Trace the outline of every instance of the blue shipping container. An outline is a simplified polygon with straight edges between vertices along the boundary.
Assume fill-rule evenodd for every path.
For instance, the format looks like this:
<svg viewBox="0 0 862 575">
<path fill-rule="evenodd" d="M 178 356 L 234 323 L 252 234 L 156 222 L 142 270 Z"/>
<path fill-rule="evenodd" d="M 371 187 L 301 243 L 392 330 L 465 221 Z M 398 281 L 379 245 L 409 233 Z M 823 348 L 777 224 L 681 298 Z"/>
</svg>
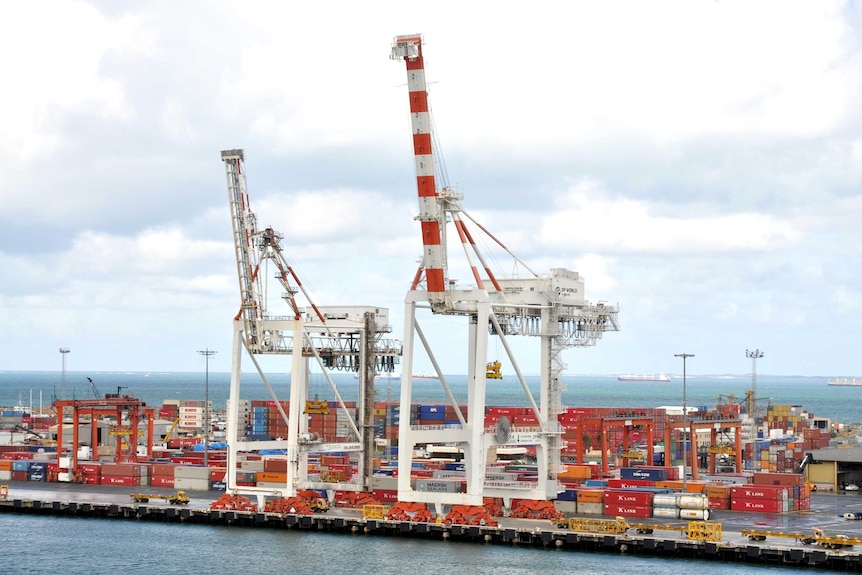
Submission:
<svg viewBox="0 0 862 575">
<path fill-rule="evenodd" d="M 656 481 L 666 481 L 668 478 L 668 470 L 663 468 L 624 467 L 620 469 L 620 479 L 634 479 Z"/>
<path fill-rule="evenodd" d="M 29 466 L 31 462 L 30 460 L 14 460 L 12 463 L 12 471 L 29 471 Z"/>
<path fill-rule="evenodd" d="M 557 495 L 557 500 L 564 501 L 575 501 L 577 500 L 576 496 L 578 492 L 574 489 L 567 489 Z"/>
</svg>

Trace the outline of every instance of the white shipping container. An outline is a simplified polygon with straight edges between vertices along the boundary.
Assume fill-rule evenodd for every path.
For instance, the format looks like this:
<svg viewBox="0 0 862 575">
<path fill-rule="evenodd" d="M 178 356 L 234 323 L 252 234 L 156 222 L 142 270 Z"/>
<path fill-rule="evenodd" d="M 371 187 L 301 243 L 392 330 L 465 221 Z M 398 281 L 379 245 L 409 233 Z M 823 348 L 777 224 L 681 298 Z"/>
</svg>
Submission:
<svg viewBox="0 0 862 575">
<path fill-rule="evenodd" d="M 187 479 L 200 479 L 209 481 L 210 473 L 210 467 L 197 466 L 179 465 L 174 470 L 174 476 L 175 480 L 180 478 Z"/>
<path fill-rule="evenodd" d="M 458 493 L 462 492 L 465 486 L 463 481 L 458 480 L 436 479 L 415 479 L 415 490 L 426 492 L 447 493 Z"/>
<path fill-rule="evenodd" d="M 573 514 L 577 512 L 577 505 L 575 501 L 570 501 L 556 500 L 553 502 L 555 509 L 563 513 L 571 513 Z"/>
<path fill-rule="evenodd" d="M 193 491 L 209 491 L 210 485 L 209 477 L 207 474 L 207 478 L 203 479 L 199 478 L 177 477 L 174 478 L 174 486 L 176 490 Z"/>
<path fill-rule="evenodd" d="M 392 490 L 397 490 L 398 485 L 398 481 L 397 477 L 376 475 L 372 477 L 372 483 L 373 489 Z"/>
<path fill-rule="evenodd" d="M 591 503 L 577 502 L 577 514 L 600 515 L 604 515 L 604 506 L 602 502 L 595 503 Z"/>
<path fill-rule="evenodd" d="M 238 469 L 246 471 L 264 471 L 264 465 L 262 460 L 258 460 L 254 461 L 242 461 L 238 462 Z"/>
<path fill-rule="evenodd" d="M 12 474 L 11 470 L 0 470 L 0 481 L 11 481 L 11 474 Z"/>
</svg>

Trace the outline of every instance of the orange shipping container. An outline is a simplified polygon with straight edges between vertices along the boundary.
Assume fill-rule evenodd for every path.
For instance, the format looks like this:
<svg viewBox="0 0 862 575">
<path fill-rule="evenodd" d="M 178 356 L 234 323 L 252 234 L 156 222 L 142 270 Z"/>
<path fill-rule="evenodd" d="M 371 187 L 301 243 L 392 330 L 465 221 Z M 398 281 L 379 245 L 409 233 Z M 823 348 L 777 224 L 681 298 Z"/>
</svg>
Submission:
<svg viewBox="0 0 862 575">
<path fill-rule="evenodd" d="M 569 465 L 563 473 L 558 474 L 559 479 L 588 479 L 592 478 L 592 467 L 585 465 Z"/>
<path fill-rule="evenodd" d="M 576 495 L 576 499 L 578 503 L 602 503 L 603 501 L 604 491 L 600 489 L 578 489 Z"/>
<path fill-rule="evenodd" d="M 257 472 L 257 481 L 276 483 L 287 483 L 287 473 L 269 472 Z"/>
<path fill-rule="evenodd" d="M 729 498 L 731 493 L 731 487 L 723 485 L 707 485 L 704 490 L 704 494 L 709 498 L 715 498 L 719 499 L 724 498 Z"/>
<path fill-rule="evenodd" d="M 12 469 L 12 461 L 10 460 L 0 460 L 0 471 L 11 471 Z"/>
</svg>

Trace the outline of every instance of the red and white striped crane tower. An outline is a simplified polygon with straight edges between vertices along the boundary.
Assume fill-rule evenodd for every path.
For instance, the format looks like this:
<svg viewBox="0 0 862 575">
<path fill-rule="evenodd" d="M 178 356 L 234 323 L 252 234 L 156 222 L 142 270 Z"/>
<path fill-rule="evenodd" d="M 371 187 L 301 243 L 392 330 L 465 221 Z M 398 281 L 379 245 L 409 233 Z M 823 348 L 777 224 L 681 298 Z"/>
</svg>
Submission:
<svg viewBox="0 0 862 575">
<path fill-rule="evenodd" d="M 502 497 L 508 507 L 512 498 L 544 500 L 555 498 L 561 488 L 559 482 L 561 438 L 558 416 L 562 410 L 560 375 L 566 366 L 561 359 L 562 349 L 594 345 L 605 331 L 618 331 L 618 307 L 604 303 L 592 304 L 584 299 L 584 280 L 575 272 L 556 267 L 547 275 L 538 275 L 460 207 L 462 196 L 437 180 L 437 160 L 426 83 L 422 35 L 395 36 L 389 57 L 406 63 L 414 158 L 423 248 L 422 261 L 405 299 L 405 319 L 401 398 L 402 415 L 413 403 L 412 368 L 418 339 L 436 371 L 459 422 L 425 428 L 412 424 L 407 416 L 399 418 L 398 500 L 436 504 L 438 515 L 443 505 L 482 505 L 484 497 Z M 468 316 L 467 413 L 463 413 L 416 318 L 418 308 L 430 309 L 433 314 Z M 503 346 L 537 423 L 519 428 L 503 417 L 493 428 L 485 429 L 485 399 L 489 333 L 495 335 Z M 466 493 L 439 493 L 411 488 L 410 473 L 414 448 L 433 443 L 446 443 L 463 448 L 466 476 Z M 491 481 L 486 478 L 486 463 L 501 446 L 536 446 L 538 481 Z M 511 335 L 534 336 L 540 338 L 540 399 L 535 401 L 507 338 Z M 529 273 L 530 278 L 504 278 L 492 271 L 469 229 L 468 220 Z M 448 278 L 447 223 L 454 224 L 474 285 L 460 286 Z"/>
<path fill-rule="evenodd" d="M 280 247 L 282 235 L 271 228 L 260 230 L 248 200 L 244 150 L 233 149 L 220 152 L 226 173 L 241 300 L 239 313 L 235 316 L 227 437 L 229 461 L 236 462 L 238 453 L 282 448 L 288 455 L 287 482 L 282 488 L 237 486 L 237 465 L 228 465 L 227 488 L 230 493 L 256 494 L 261 502 L 264 496 L 276 492 L 288 497 L 295 496 L 297 489 L 335 489 L 366 492 L 371 489 L 374 443 L 373 431 L 374 373 L 392 371 L 400 354 L 401 342 L 383 337 L 390 330 L 387 308 L 368 306 L 316 306 Z M 247 351 L 288 430 L 286 438 L 260 441 L 248 437 L 245 431 L 247 419 L 240 409 L 243 348 Z M 325 401 L 309 401 L 309 363 L 313 358 L 327 381 L 353 441 L 330 443 L 309 434 L 307 409 L 329 408 Z M 349 482 L 312 480 L 307 473 L 309 453 L 360 452 L 360 473 Z M 289 403 L 287 412 L 255 357 L 268 354 L 291 357 Z M 330 368 L 360 372 L 358 418 L 354 420 L 330 374 Z M 289 306 L 289 316 L 277 316 L 268 312 L 266 280 L 270 261 L 274 267 L 274 276 L 283 290 L 281 297 Z M 296 297 L 301 293 L 307 304 L 306 309 L 300 306 Z"/>
</svg>

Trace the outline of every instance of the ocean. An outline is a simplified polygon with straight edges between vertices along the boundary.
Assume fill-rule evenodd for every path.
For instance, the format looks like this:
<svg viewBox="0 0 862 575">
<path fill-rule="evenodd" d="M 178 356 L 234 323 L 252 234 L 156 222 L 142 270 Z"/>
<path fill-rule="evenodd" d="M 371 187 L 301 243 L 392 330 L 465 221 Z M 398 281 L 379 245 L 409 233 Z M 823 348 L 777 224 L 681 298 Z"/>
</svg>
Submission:
<svg viewBox="0 0 862 575">
<path fill-rule="evenodd" d="M 91 379 L 100 394 L 119 392 L 135 396 L 157 407 L 164 399 L 201 400 L 208 396 L 216 410 L 225 408 L 230 386 L 230 374 L 179 372 L 66 372 L 66 399 L 85 399 L 93 396 L 87 378 Z M 832 387 L 826 385 L 827 377 L 776 376 L 758 375 L 755 387 L 761 410 L 767 405 L 795 405 L 816 416 L 838 422 L 860 422 L 858 402 L 862 395 L 862 387 Z M 568 407 L 640 407 L 682 406 L 683 380 L 675 376 L 670 382 L 618 382 L 616 376 L 598 375 L 564 375 L 563 406 Z M 60 397 L 62 389 L 62 373 L 54 371 L 0 371 L 0 406 L 24 405 L 37 413 L 50 405 L 54 396 Z M 752 375 L 729 375 L 711 376 L 693 375 L 686 378 L 686 393 L 688 406 L 714 406 L 717 402 L 744 401 L 746 391 L 752 387 Z M 528 406 L 517 378 L 505 374 L 503 380 L 488 380 L 486 399 L 487 405 Z M 414 401 L 428 403 L 449 403 L 438 380 L 414 380 Z M 243 376 L 241 399 L 272 399 L 257 373 L 245 372 Z M 343 399 L 350 401 L 357 398 L 358 381 L 352 374 L 334 373 L 333 378 Z M 381 380 L 376 382 L 376 401 L 399 401 L 399 380 Z M 273 373 L 266 376 L 280 399 L 289 399 L 289 374 Z M 321 374 L 311 374 L 310 392 L 326 400 L 335 399 Z M 466 401 L 466 377 L 449 374 L 447 381 L 459 401 Z M 534 397 L 538 398 L 538 376 L 525 378 Z"/>
<path fill-rule="evenodd" d="M 5 539 L 1 572 L 12 574 L 55 573 L 97 575 L 121 572 L 166 575 L 184 573 L 283 573 L 370 574 L 466 572 L 475 575 L 588 573 L 597 574 L 645 573 L 671 575 L 705 569 L 713 575 L 738 575 L 774 571 L 774 567 L 488 545 L 305 532 L 38 516 L 2 515 Z M 216 410 L 224 407 L 229 393 L 230 374 L 221 373 L 193 373 L 66 372 L 66 398 L 92 398 L 87 376 L 92 379 L 100 394 L 120 392 L 138 397 L 156 407 L 165 399 L 204 399 L 207 390 Z M 756 390 L 764 404 L 797 405 L 816 416 L 842 422 L 858 421 L 862 388 L 826 386 L 827 377 L 757 376 Z M 618 382 L 615 376 L 565 376 L 564 406 L 571 407 L 653 407 L 682 405 L 682 379 L 665 382 Z M 26 372 L 0 371 L 0 406 L 23 404 L 37 413 L 62 391 L 61 372 Z M 752 384 L 751 376 L 689 376 L 686 380 L 687 404 L 713 406 L 722 395 L 722 401 L 741 401 Z M 507 375 L 501 380 L 488 382 L 488 405 L 527 405 L 518 381 Z M 445 403 L 437 380 L 414 381 L 414 400 Z M 242 399 L 269 399 L 269 394 L 255 373 L 243 375 Z M 357 380 L 349 373 L 334 376 L 340 392 L 347 401 L 356 397 Z M 379 380 L 376 391 L 378 401 L 399 400 L 398 381 Z M 280 399 L 288 399 L 288 374 L 269 374 L 269 378 Z M 457 399 L 466 398 L 465 377 L 451 375 L 448 380 Z M 327 383 L 312 376 L 310 391 L 330 400 Z M 533 393 L 538 394 L 537 377 L 527 378 Z M 810 569 L 780 569 L 780 573 L 810 573 Z"/>
<path fill-rule="evenodd" d="M 708 569 L 711 575 L 737 575 L 776 572 L 776 567 L 558 550 L 357 535 L 346 535 L 299 531 L 138 522 L 134 521 L 49 517 L 3 514 L 4 535 L 2 572 L 8 575 L 54 573 L 69 575 L 147 574 L 168 575 L 248 573 L 252 574 L 399 575 L 403 573 L 468 573 L 472 575 L 510 575 L 587 573 L 595 575 L 643 574 L 674 575 Z M 810 573 L 811 569 L 781 568 L 778 573 Z"/>
</svg>

